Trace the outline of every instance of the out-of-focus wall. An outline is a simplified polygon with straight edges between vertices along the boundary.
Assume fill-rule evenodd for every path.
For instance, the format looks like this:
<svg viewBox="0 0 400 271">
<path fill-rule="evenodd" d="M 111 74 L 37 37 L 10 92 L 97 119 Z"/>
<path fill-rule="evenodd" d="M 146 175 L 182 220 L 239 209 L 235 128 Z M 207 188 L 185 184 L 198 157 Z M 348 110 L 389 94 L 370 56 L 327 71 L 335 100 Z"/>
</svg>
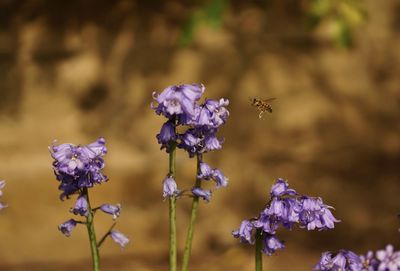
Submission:
<svg viewBox="0 0 400 271">
<path fill-rule="evenodd" d="M 286 249 L 264 263 L 275 270 L 310 270 L 322 251 L 346 248 L 360 253 L 381 248 L 387 243 L 400 245 L 398 232 L 400 143 L 400 41 L 400 5 L 395 0 L 366 2 L 367 20 L 354 31 L 354 47 L 346 49 L 335 47 L 325 39 L 328 29 L 322 25 L 315 30 L 306 30 L 299 7 L 288 1 L 249 2 L 231 1 L 224 12 L 222 25 L 217 29 L 204 24 L 197 25 L 190 43 L 182 47 L 179 42 L 185 21 L 198 7 L 175 1 L 4 1 L 0 5 L 0 178 L 8 180 L 2 200 L 10 206 L 0 213 L 0 270 L 90 270 L 89 251 L 85 229 L 76 229 L 70 238 L 62 237 L 56 226 L 68 219 L 73 200 L 61 202 L 47 147 L 54 141 L 86 144 L 103 135 L 107 140 L 106 173 L 111 181 L 94 189 L 93 199 L 97 204 L 122 202 L 123 208 L 117 227 L 133 240 L 122 252 L 109 240 L 102 247 L 104 270 L 165 270 L 167 265 L 167 203 L 162 200 L 161 182 L 166 173 L 167 155 L 159 150 L 155 137 L 164 120 L 151 110 L 152 93 L 172 84 L 199 82 L 205 84 L 207 98 L 229 98 L 231 115 L 221 134 L 225 139 L 223 150 L 205 156 L 206 161 L 222 170 L 230 179 L 229 187 L 215 192 L 211 203 L 201 204 L 193 251 L 193 270 L 252 270 L 252 248 L 242 245 L 230 235 L 242 219 L 256 215 L 266 202 L 272 182 L 279 177 L 287 179 L 301 193 L 322 197 L 326 203 L 335 207 L 334 215 L 342 221 L 334 231 L 308 232 L 301 230 L 278 233 L 286 242 Z M 195 161 L 178 152 L 178 185 L 183 189 L 191 189 L 195 171 Z M 259 121 L 257 110 L 249 105 L 248 96 L 264 98 L 275 97 L 273 112 Z M 179 245 L 182 249 L 191 200 L 183 197 L 178 204 Z M 107 230 L 111 222 L 108 217 L 100 217 L 97 225 L 99 234 Z"/>
</svg>

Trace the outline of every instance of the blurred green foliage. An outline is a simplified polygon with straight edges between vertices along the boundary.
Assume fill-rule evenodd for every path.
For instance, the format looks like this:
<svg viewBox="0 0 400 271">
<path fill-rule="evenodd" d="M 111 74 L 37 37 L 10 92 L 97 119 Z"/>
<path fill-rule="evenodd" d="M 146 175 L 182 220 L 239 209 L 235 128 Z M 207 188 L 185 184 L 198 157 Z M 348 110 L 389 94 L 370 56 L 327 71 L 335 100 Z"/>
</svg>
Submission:
<svg viewBox="0 0 400 271">
<path fill-rule="evenodd" d="M 228 0 L 209 0 L 205 5 L 200 7 L 196 9 L 183 26 L 182 33 L 180 39 L 179 44 L 184 46 L 188 45 L 192 42 L 196 28 L 200 25 L 204 23 L 214 28 L 219 28 L 222 24 L 224 10 L 228 7 Z"/>
<path fill-rule="evenodd" d="M 352 34 L 355 27 L 365 21 L 367 16 L 361 0 L 312 0 L 309 6 L 308 19 L 309 26 L 313 28 L 319 25 L 324 24 L 327 29 L 332 40 L 338 47 L 350 47 L 352 44 Z"/>
<path fill-rule="evenodd" d="M 362 0 L 306 0 L 306 8 L 302 10 L 306 19 L 306 24 L 311 30 L 322 25 L 326 30 L 331 41 L 338 47 L 347 48 L 352 45 L 352 37 L 354 28 L 366 20 L 367 16 L 364 8 Z M 214 28 L 218 28 L 222 25 L 224 12 L 228 9 L 232 1 L 224 0 L 210 0 L 201 5 L 196 6 L 191 14 L 183 25 L 181 36 L 179 42 L 180 46 L 187 46 L 193 41 L 196 29 L 203 24 L 209 25 Z"/>
</svg>

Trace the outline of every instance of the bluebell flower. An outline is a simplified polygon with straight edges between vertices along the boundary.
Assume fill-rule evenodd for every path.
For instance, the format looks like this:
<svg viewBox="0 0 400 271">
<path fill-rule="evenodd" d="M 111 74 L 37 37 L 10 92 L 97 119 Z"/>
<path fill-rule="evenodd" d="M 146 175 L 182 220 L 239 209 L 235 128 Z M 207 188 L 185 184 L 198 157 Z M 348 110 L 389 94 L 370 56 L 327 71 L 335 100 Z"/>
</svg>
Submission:
<svg viewBox="0 0 400 271">
<path fill-rule="evenodd" d="M 222 125 L 226 122 L 229 115 L 229 111 L 225 107 L 229 105 L 229 101 L 225 99 L 215 100 L 207 99 L 204 104 L 199 106 L 196 116 L 196 120 L 192 123 L 198 126 L 207 126 L 217 128 Z"/>
<path fill-rule="evenodd" d="M 212 178 L 214 179 L 216 183 L 216 187 L 218 188 L 222 187 L 226 187 L 228 184 L 228 178 L 218 169 L 214 169 L 212 174 Z"/>
<path fill-rule="evenodd" d="M 163 184 L 163 196 L 164 198 L 168 197 L 177 196 L 180 194 L 180 190 L 178 190 L 177 185 L 173 177 L 172 176 L 168 176 L 164 179 Z"/>
<path fill-rule="evenodd" d="M 114 220 L 116 219 L 120 216 L 121 206 L 120 204 L 113 205 L 109 204 L 102 204 L 99 209 L 105 213 L 112 215 Z"/>
<path fill-rule="evenodd" d="M 274 235 L 266 233 L 263 233 L 263 244 L 262 252 L 268 255 L 269 256 L 273 254 L 276 250 L 285 248 L 284 247 L 284 245 L 282 241 L 281 241 Z"/>
<path fill-rule="evenodd" d="M 261 228 L 265 233 L 274 234 L 275 234 L 281 222 L 279 219 L 275 219 L 268 215 L 264 212 L 262 212 L 257 219 L 253 221 L 253 224 L 255 228 Z"/>
<path fill-rule="evenodd" d="M 395 271 L 400 270 L 400 251 L 394 251 L 394 247 L 391 245 L 387 245 L 385 249 L 384 250 L 380 250 L 376 252 L 376 258 L 379 262 L 378 269 L 376 270 L 383 271 Z"/>
<path fill-rule="evenodd" d="M 91 187 L 95 184 L 98 184 L 107 181 L 107 177 L 102 172 L 105 163 L 102 157 L 107 153 L 107 151 L 104 138 L 100 138 L 94 142 L 85 146 L 79 145 L 68 144 L 52 145 L 49 149 L 52 157 L 54 158 L 53 167 L 57 180 L 61 182 L 59 188 L 64 192 L 60 195 L 61 199 L 77 192 L 79 189 Z"/>
<path fill-rule="evenodd" d="M 6 182 L 4 180 L 0 180 L 0 196 L 4 195 L 3 194 L 2 190 L 5 186 Z M 8 205 L 3 203 L 0 203 L 0 210 L 4 209 L 4 208 L 8 207 Z"/>
<path fill-rule="evenodd" d="M 270 255 L 276 250 L 284 247 L 281 241 L 276 238 L 275 234 L 279 227 L 282 226 L 290 230 L 297 224 L 302 228 L 306 228 L 309 230 L 320 229 L 330 229 L 334 228 L 334 224 L 339 221 L 332 214 L 330 210 L 330 206 L 324 204 L 321 198 L 314 198 L 306 196 L 301 196 L 294 190 L 289 188 L 288 183 L 282 179 L 278 179 L 273 185 L 271 189 L 270 198 L 269 202 L 265 208 L 258 217 L 253 220 L 252 224 L 254 228 L 261 229 L 266 245 L 263 252 Z"/>
<path fill-rule="evenodd" d="M 170 86 L 165 89 L 159 94 L 153 93 L 153 99 L 155 99 L 158 104 L 157 106 L 152 105 L 152 107 L 159 116 L 161 114 L 170 119 L 174 116 L 185 115 L 184 118 L 190 120 L 195 118 L 196 114 L 196 107 L 195 102 L 199 100 L 205 89 L 204 85 L 192 84 L 184 84 L 182 85 L 178 85 Z"/>
<path fill-rule="evenodd" d="M 243 220 L 238 230 L 232 232 L 232 234 L 235 238 L 239 238 L 241 242 L 245 243 L 254 244 L 254 229 L 255 229 L 254 225 L 251 221 L 247 220 Z"/>
<path fill-rule="evenodd" d="M 271 189 L 271 195 L 277 197 L 285 195 L 295 195 L 298 193 L 293 189 L 289 189 L 289 186 L 287 182 L 280 178 L 278 178 L 278 179 Z"/>
<path fill-rule="evenodd" d="M 110 230 L 110 235 L 113 241 L 120 245 L 123 249 L 130 241 L 125 235 L 120 232 L 116 230 L 112 230 L 111 232 Z"/>
<path fill-rule="evenodd" d="M 319 263 L 314 267 L 313 271 L 340 271 L 338 270 L 347 271 L 361 271 L 365 269 L 362 263 L 361 259 L 358 255 L 351 251 L 344 250 L 340 250 L 339 252 L 335 254 L 330 252 L 324 252 L 321 257 Z"/>
<path fill-rule="evenodd" d="M 340 222 L 340 220 L 337 220 L 332 214 L 328 208 L 333 208 L 324 204 L 323 203 L 321 198 L 311 198 L 304 195 L 301 199 L 302 205 L 302 209 L 299 215 L 299 220 L 301 225 L 305 227 L 309 230 L 320 229 L 330 229 L 334 228 L 334 223 Z"/>
<path fill-rule="evenodd" d="M 175 131 L 175 127 L 173 123 L 170 121 L 168 121 L 164 123 L 161 129 L 159 134 L 156 135 L 158 142 L 161 146 L 161 149 L 166 148 L 167 152 L 169 152 L 169 146 L 171 141 L 176 141 L 177 139 L 177 135 Z"/>
<path fill-rule="evenodd" d="M 73 229 L 76 227 L 77 223 L 74 219 L 69 219 L 69 220 L 59 225 L 58 228 L 65 236 L 69 237 L 71 234 Z"/>
<path fill-rule="evenodd" d="M 204 190 L 198 187 L 196 187 L 192 189 L 192 194 L 195 196 L 199 197 L 208 202 L 210 201 L 211 197 L 212 194 L 210 190 Z"/>
<path fill-rule="evenodd" d="M 203 152 L 208 151 L 212 151 L 221 149 L 222 147 L 223 140 L 218 139 L 216 135 L 216 131 L 215 130 L 211 130 L 204 134 L 204 147 Z"/>
<path fill-rule="evenodd" d="M 76 202 L 75 207 L 70 210 L 70 211 L 76 215 L 87 216 L 88 216 L 89 212 L 88 207 L 88 203 L 87 199 L 85 195 L 79 195 Z"/>
<path fill-rule="evenodd" d="M 203 162 L 200 162 L 199 166 L 200 170 L 199 174 L 198 174 L 197 178 L 205 180 L 210 180 L 212 177 L 214 173 L 214 170 L 207 164 Z"/>
</svg>

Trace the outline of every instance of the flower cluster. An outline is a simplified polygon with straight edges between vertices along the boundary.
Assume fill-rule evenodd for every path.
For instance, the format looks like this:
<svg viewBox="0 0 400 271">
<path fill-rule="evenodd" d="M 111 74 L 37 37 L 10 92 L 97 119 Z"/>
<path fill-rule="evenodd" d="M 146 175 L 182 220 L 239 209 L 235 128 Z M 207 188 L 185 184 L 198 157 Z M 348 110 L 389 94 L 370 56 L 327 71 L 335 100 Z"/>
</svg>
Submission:
<svg viewBox="0 0 400 271">
<path fill-rule="evenodd" d="M 2 180 L 0 182 L 0 195 L 1 197 L 3 193 L 2 190 L 5 186 L 5 182 L 6 181 Z M 3 203 L 0 202 L 0 210 L 1 210 L 7 207 L 7 205 Z"/>
<path fill-rule="evenodd" d="M 324 204 L 321 198 L 317 198 L 301 195 L 294 190 L 289 188 L 288 183 L 282 179 L 278 179 L 272 187 L 270 195 L 270 200 L 266 207 L 257 218 L 249 220 L 244 220 L 241 224 L 240 228 L 232 233 L 235 238 L 239 238 L 244 243 L 254 244 L 254 236 L 256 230 L 260 230 L 264 241 L 263 252 L 271 256 L 276 250 L 284 248 L 284 244 L 276 236 L 276 232 L 280 226 L 291 230 L 295 225 L 308 230 L 312 230 L 316 229 L 321 230 L 334 228 L 334 223 L 339 222 L 332 214 L 330 210 L 332 207 Z"/>
<path fill-rule="evenodd" d="M 365 255 L 358 255 L 352 251 L 342 250 L 336 253 L 328 252 L 324 252 L 321 257 L 319 263 L 314 267 L 313 271 L 336 271 L 340 270 L 345 271 L 396 271 L 400 270 L 400 251 L 394 251 L 394 247 L 388 244 L 384 250 L 379 250 L 375 252 L 370 251 Z"/>
<path fill-rule="evenodd" d="M 54 160 L 53 165 L 54 172 L 58 181 L 60 181 L 59 189 L 63 191 L 60 197 L 62 199 L 78 192 L 83 188 L 89 188 L 94 186 L 94 184 L 98 184 L 107 181 L 107 177 L 101 172 L 105 164 L 102 157 L 107 153 L 107 149 L 105 146 L 105 138 L 100 138 L 94 142 L 85 146 L 79 145 L 75 145 L 67 143 L 58 145 L 53 145 L 49 147 L 50 153 Z"/>
<path fill-rule="evenodd" d="M 57 180 L 61 182 L 59 189 L 63 191 L 60 197 L 61 199 L 68 198 L 73 194 L 79 194 L 74 207 L 69 210 L 75 215 L 87 218 L 94 215 L 98 209 L 99 210 L 112 216 L 114 220 L 120 216 L 121 204 L 110 205 L 112 204 L 102 204 L 101 206 L 91 209 L 88 199 L 87 188 L 93 187 L 95 184 L 99 184 L 108 180 L 106 176 L 101 172 L 105 165 L 103 157 L 107 152 L 104 138 L 99 138 L 97 141 L 85 146 L 80 145 L 66 144 L 54 145 L 50 147 L 51 156 L 54 158 L 53 167 Z M 85 224 L 88 222 L 82 222 L 74 219 L 70 219 L 58 226 L 58 228 L 65 236 L 69 237 L 77 224 Z M 121 238 L 122 233 L 116 232 L 119 234 L 109 232 L 113 240 L 123 246 L 128 242 L 126 237 Z"/>
<path fill-rule="evenodd" d="M 198 84 L 185 84 L 166 87 L 160 94 L 153 93 L 153 97 L 157 104 L 152 106 L 156 114 L 165 116 L 167 120 L 162 126 L 160 132 L 156 137 L 161 149 L 165 149 L 169 153 L 173 145 L 184 150 L 192 157 L 211 151 L 221 149 L 223 140 L 217 137 L 217 133 L 220 126 L 226 122 L 229 116 L 229 111 L 225 108 L 229 105 L 229 100 L 223 99 L 217 100 L 207 99 L 201 104 L 197 104 L 205 90 L 204 85 Z M 207 175 L 199 175 L 198 178 L 207 180 L 212 179 L 216 181 L 216 188 L 227 186 L 227 179 L 220 170 L 216 169 L 207 168 Z M 163 183 L 163 197 L 169 197 L 179 195 L 180 191 L 177 187 L 175 180 L 171 176 L 167 176 Z M 213 190 L 204 190 L 195 186 L 192 190 L 192 194 L 209 202 Z M 182 127 L 182 132 L 177 133 L 177 127 Z M 204 167 L 209 165 L 202 163 Z"/>
</svg>

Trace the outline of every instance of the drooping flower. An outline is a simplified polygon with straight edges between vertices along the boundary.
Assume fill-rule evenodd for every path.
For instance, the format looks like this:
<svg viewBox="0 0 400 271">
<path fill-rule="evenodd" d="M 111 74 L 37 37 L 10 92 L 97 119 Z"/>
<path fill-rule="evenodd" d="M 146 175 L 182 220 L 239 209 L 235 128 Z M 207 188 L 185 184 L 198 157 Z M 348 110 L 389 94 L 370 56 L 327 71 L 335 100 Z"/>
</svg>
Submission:
<svg viewBox="0 0 400 271">
<path fill-rule="evenodd" d="M 0 180 L 0 196 L 4 195 L 3 194 L 2 190 L 5 186 L 6 182 L 4 180 Z M 0 210 L 4 209 L 4 208 L 8 207 L 8 205 L 0 202 Z"/>
<path fill-rule="evenodd" d="M 61 182 L 59 188 L 63 192 L 60 197 L 63 198 L 75 193 L 80 189 L 85 187 L 88 188 L 100 183 L 107 181 L 107 177 L 102 172 L 105 163 L 102 157 L 106 154 L 107 150 L 105 146 L 105 141 L 103 137 L 94 142 L 85 146 L 69 144 L 52 145 L 49 149 L 52 157 L 54 158 L 53 167 L 57 180 Z"/>
<path fill-rule="evenodd" d="M 376 270 L 383 271 L 395 271 L 400 270 L 400 251 L 394 251 L 394 247 L 391 245 L 387 245 L 385 249 L 384 250 L 380 250 L 376 252 L 376 258 L 379 262 L 378 269 Z"/>
<path fill-rule="evenodd" d="M 156 106 L 152 105 L 152 107 L 159 116 L 161 114 L 170 119 L 174 116 L 183 117 L 182 119 L 189 120 L 193 119 L 196 114 L 196 106 L 195 102 L 199 100 L 201 96 L 205 89 L 204 85 L 192 84 L 185 84 L 181 85 L 176 85 L 170 86 L 165 89 L 158 95 L 153 91 L 153 98 L 159 104 Z"/>
<path fill-rule="evenodd" d="M 214 171 L 209 165 L 201 161 L 199 165 L 200 171 L 197 177 L 200 179 L 206 180 L 210 180 L 208 179 L 212 178 Z"/>
<path fill-rule="evenodd" d="M 243 220 L 238 230 L 232 232 L 232 235 L 236 238 L 240 238 L 240 241 L 244 243 L 254 244 L 254 238 L 253 240 L 254 230 L 255 228 L 253 223 L 251 221 L 247 220 Z"/>
<path fill-rule="evenodd" d="M 167 152 L 169 152 L 169 146 L 171 141 L 176 141 L 177 139 L 177 135 L 175 131 L 175 127 L 173 123 L 170 121 L 168 121 L 164 123 L 161 129 L 159 134 L 156 135 L 158 142 L 161 146 L 161 149 L 166 148 Z"/>
<path fill-rule="evenodd" d="M 274 235 L 266 233 L 264 233 L 265 236 L 263 237 L 264 245 L 261 251 L 269 256 L 273 254 L 276 250 L 285 248 L 284 247 L 284 245 L 282 241 L 281 241 Z"/>
<path fill-rule="evenodd" d="M 203 152 L 205 152 L 217 150 L 221 149 L 222 147 L 223 140 L 218 139 L 216 135 L 216 131 L 215 129 L 207 131 L 208 132 L 204 134 L 204 145 Z"/>
<path fill-rule="evenodd" d="M 337 271 L 341 270 L 346 271 L 362 271 L 364 267 L 363 266 L 361 259 L 358 255 L 351 251 L 344 250 L 340 250 L 339 252 L 335 254 L 330 252 L 324 252 L 321 257 L 319 263 L 314 267 L 313 271 Z"/>
<path fill-rule="evenodd" d="M 102 204 L 99 209 L 105 213 L 112 215 L 114 220 L 118 218 L 120 215 L 121 205 L 119 204 L 114 205 L 108 204 Z"/>
<path fill-rule="evenodd" d="M 125 235 L 120 232 L 116 230 L 112 230 L 110 233 L 110 235 L 114 242 L 115 242 L 121 246 L 123 249 L 130 241 Z"/>
<path fill-rule="evenodd" d="M 77 223 L 74 219 L 69 219 L 69 220 L 59 225 L 58 228 L 65 236 L 69 237 L 71 234 L 73 229 L 76 227 Z"/>
<path fill-rule="evenodd" d="M 180 194 L 180 190 L 178 190 L 177 185 L 173 177 L 172 176 L 168 176 L 164 179 L 163 184 L 163 196 L 164 198 L 168 197 L 177 196 Z"/>
<path fill-rule="evenodd" d="M 217 100 L 207 99 L 204 104 L 199 107 L 197 114 L 196 119 L 193 123 L 198 126 L 208 126 L 213 128 L 217 128 L 226 122 L 229 116 L 229 112 L 226 108 L 229 104 L 229 100 L 223 99 Z"/>
<path fill-rule="evenodd" d="M 6 183 L 5 180 L 0 180 L 0 196 L 4 195 L 3 194 L 2 190 L 5 186 Z"/>
<path fill-rule="evenodd" d="M 208 202 L 210 201 L 212 193 L 210 190 L 205 190 L 198 187 L 196 187 L 192 189 L 192 194 L 195 196 L 199 197 Z"/>
<path fill-rule="evenodd" d="M 339 222 L 332 214 L 329 209 L 333 207 L 324 204 L 321 198 L 316 198 L 300 195 L 294 190 L 289 188 L 288 183 L 282 179 L 278 179 L 272 187 L 269 201 L 265 208 L 258 217 L 252 220 L 252 226 L 257 229 L 261 229 L 264 240 L 264 247 L 263 252 L 270 255 L 278 249 L 284 248 L 283 243 L 275 236 L 276 232 L 280 226 L 291 230 L 297 223 L 302 228 L 307 228 L 308 230 L 319 229 L 330 229 L 334 228 L 334 223 Z"/>
<path fill-rule="evenodd" d="M 285 195 L 295 195 L 297 194 L 295 190 L 293 189 L 289 189 L 289 186 L 287 182 L 280 178 L 278 178 L 278 179 L 271 189 L 271 195 L 277 197 Z"/>
<path fill-rule="evenodd" d="M 299 214 L 299 218 L 301 226 L 305 227 L 309 230 L 320 229 L 330 229 L 334 228 L 334 223 L 340 222 L 340 220 L 336 220 L 328 208 L 333 208 L 324 204 L 323 203 L 321 198 L 311 198 L 304 195 L 301 199 L 302 205 L 302 209 Z"/>
<path fill-rule="evenodd" d="M 79 195 L 79 196 L 76 202 L 75 207 L 70 210 L 70 211 L 76 215 L 87 216 L 88 216 L 89 211 L 88 210 L 88 204 L 87 197 L 84 195 Z"/>
<path fill-rule="evenodd" d="M 214 169 L 213 172 L 212 177 L 216 182 L 216 187 L 218 188 L 222 187 L 226 187 L 228 184 L 228 178 L 226 178 L 224 174 L 218 169 Z"/>
</svg>

